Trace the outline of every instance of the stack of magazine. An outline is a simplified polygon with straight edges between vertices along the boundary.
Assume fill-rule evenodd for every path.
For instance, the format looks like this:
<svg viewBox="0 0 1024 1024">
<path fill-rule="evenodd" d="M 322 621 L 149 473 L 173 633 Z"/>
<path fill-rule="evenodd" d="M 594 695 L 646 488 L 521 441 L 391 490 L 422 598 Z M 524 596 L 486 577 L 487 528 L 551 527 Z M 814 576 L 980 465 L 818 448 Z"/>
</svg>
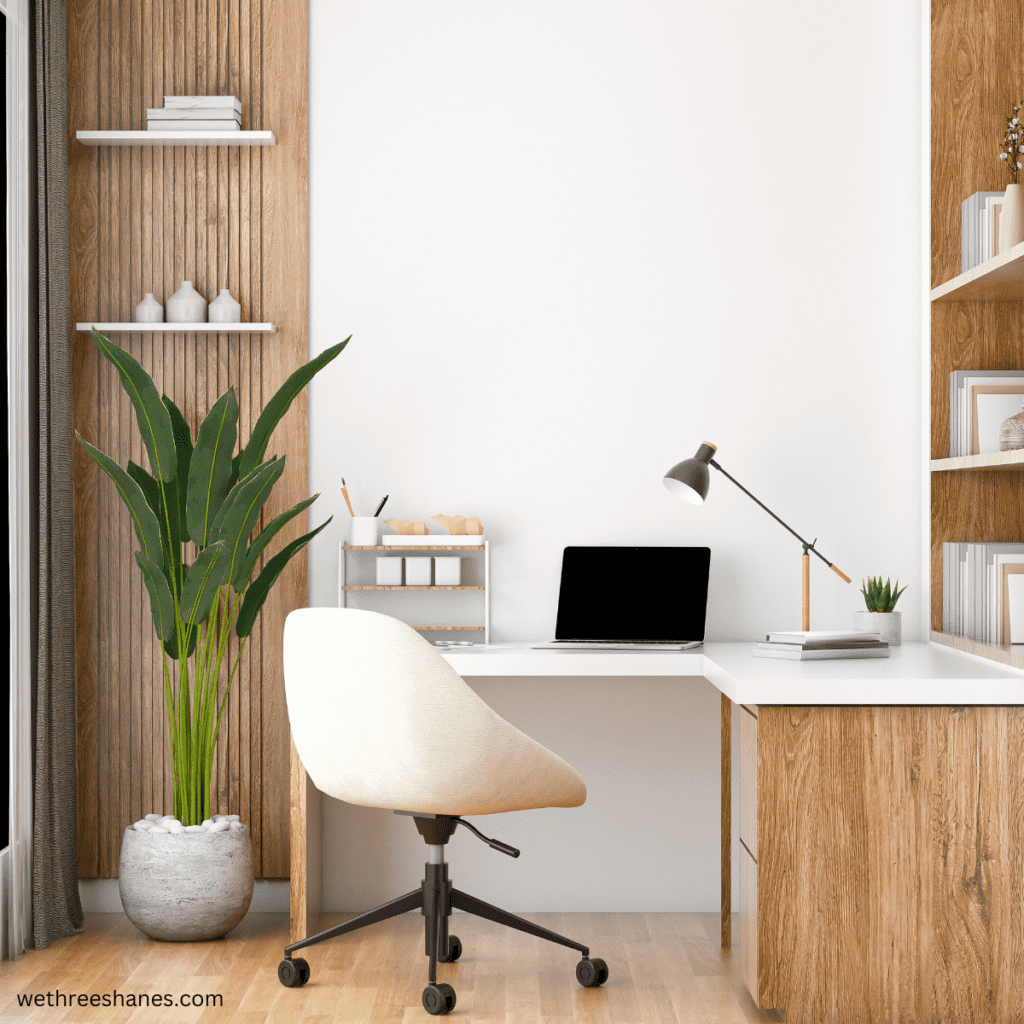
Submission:
<svg viewBox="0 0 1024 1024">
<path fill-rule="evenodd" d="M 1014 577 L 1024 573 L 1024 544 L 1016 542 L 972 543 L 943 542 L 943 632 L 986 643 L 1013 643 L 1024 626 L 1024 603 Z"/>
<path fill-rule="evenodd" d="M 795 660 L 816 660 L 882 658 L 891 656 L 889 646 L 878 631 L 797 631 L 793 632 L 774 632 L 767 634 L 766 641 L 757 644 L 753 653 L 755 657 Z"/>
</svg>

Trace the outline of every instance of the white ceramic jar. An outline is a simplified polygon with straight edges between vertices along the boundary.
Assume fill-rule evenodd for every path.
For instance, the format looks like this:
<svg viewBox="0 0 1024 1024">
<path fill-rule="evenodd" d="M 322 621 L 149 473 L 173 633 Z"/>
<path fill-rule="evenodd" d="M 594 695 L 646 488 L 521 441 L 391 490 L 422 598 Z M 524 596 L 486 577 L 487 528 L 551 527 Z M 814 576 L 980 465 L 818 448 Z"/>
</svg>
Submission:
<svg viewBox="0 0 1024 1024">
<path fill-rule="evenodd" d="M 228 289 L 220 289 L 219 296 L 210 303 L 208 313 L 209 323 L 239 323 L 241 319 L 241 304 L 235 300 Z"/>
<path fill-rule="evenodd" d="M 207 321 L 207 302 L 193 287 L 191 281 L 182 281 L 178 290 L 167 301 L 167 323 L 202 323 Z"/>
<path fill-rule="evenodd" d="M 152 293 L 146 293 L 144 299 L 135 308 L 135 322 L 142 323 L 162 323 L 164 314 L 163 306 L 157 301 Z"/>
</svg>

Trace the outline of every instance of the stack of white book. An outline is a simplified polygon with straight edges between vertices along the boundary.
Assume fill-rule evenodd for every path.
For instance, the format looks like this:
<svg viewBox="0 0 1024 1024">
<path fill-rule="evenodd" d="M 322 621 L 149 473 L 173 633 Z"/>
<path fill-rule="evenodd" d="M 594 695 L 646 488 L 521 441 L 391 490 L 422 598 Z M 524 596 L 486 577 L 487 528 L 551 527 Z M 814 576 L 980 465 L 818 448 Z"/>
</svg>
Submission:
<svg viewBox="0 0 1024 1024">
<path fill-rule="evenodd" d="M 755 657 L 760 657 L 793 660 L 814 660 L 884 658 L 890 656 L 889 646 L 878 631 L 853 631 L 847 632 L 825 631 L 795 631 L 791 632 L 775 632 L 767 634 L 766 641 L 757 644 L 753 653 Z"/>
<path fill-rule="evenodd" d="M 232 96 L 164 96 L 164 108 L 147 108 L 147 130 L 167 132 L 200 131 L 215 133 L 240 130 L 241 110 L 240 100 Z"/>
</svg>

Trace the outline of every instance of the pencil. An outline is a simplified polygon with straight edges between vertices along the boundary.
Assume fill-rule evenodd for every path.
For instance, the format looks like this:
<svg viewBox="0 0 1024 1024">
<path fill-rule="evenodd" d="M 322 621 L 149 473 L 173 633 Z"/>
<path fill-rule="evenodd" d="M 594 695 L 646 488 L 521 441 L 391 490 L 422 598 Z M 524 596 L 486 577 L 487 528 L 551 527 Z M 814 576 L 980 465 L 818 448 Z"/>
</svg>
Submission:
<svg viewBox="0 0 1024 1024">
<path fill-rule="evenodd" d="M 354 513 L 348 494 L 344 478 L 342 478 L 341 492 L 343 496 L 351 517 L 354 517 Z"/>
<path fill-rule="evenodd" d="M 374 514 L 374 518 L 380 515 L 380 513 L 388 499 L 389 495 L 385 495 Z"/>
</svg>

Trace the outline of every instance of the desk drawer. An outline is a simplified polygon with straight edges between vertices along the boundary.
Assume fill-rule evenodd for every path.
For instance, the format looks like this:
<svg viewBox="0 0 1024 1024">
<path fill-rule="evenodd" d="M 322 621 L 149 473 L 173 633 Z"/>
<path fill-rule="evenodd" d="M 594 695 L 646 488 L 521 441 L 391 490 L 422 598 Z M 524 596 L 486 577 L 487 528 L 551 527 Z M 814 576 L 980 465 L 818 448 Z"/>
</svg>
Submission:
<svg viewBox="0 0 1024 1024">
<path fill-rule="evenodd" d="M 758 854 L 757 816 L 758 720 L 752 710 L 741 704 L 738 708 L 739 721 L 739 838 L 756 861 Z"/>
</svg>

